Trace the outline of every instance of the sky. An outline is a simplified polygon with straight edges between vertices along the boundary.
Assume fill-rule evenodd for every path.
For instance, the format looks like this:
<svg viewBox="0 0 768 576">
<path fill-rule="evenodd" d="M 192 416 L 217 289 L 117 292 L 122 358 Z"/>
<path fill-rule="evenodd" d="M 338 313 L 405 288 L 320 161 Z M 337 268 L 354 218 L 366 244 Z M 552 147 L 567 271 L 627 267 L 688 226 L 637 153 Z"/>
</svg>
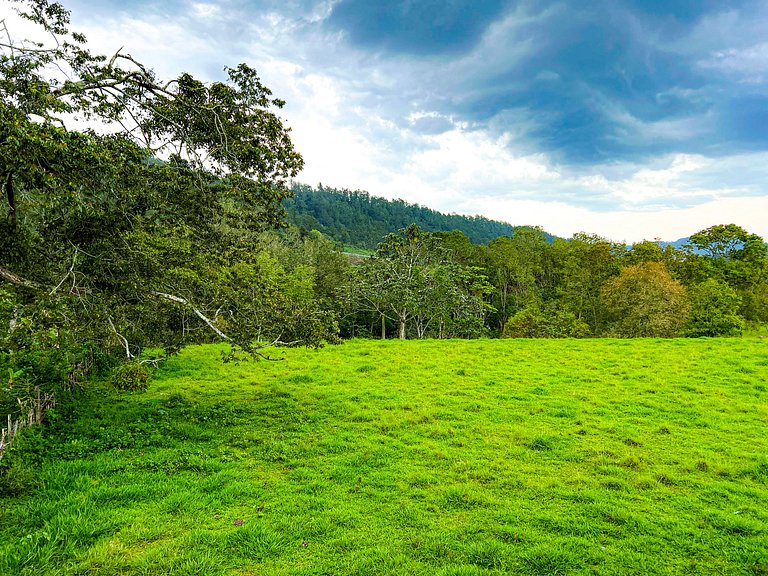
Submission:
<svg viewBox="0 0 768 576">
<path fill-rule="evenodd" d="M 674 240 L 715 224 L 735 223 L 768 239 L 768 0 L 564 0 L 553 2 L 545 0 L 65 0 L 75 29 L 85 33 L 93 50 L 111 55 L 120 47 L 168 79 L 186 71 L 208 82 L 225 79 L 224 67 L 246 62 L 257 69 L 264 83 L 288 104 L 280 111 L 306 164 L 297 181 L 313 185 L 365 190 L 376 196 L 399 198 L 447 213 L 477 214 L 519 225 L 536 225 L 564 237 L 583 231 L 626 242 L 653 239 Z"/>
</svg>

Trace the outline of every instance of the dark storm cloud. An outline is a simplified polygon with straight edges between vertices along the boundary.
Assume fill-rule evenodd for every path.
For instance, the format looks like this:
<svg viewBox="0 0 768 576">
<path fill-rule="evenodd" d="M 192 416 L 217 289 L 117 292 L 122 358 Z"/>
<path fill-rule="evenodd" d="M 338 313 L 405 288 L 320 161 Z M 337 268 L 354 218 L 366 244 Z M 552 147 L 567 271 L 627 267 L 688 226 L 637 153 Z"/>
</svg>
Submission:
<svg viewBox="0 0 768 576">
<path fill-rule="evenodd" d="M 475 121 L 485 122 L 507 108 L 527 108 L 532 116 L 543 120 L 530 135 L 541 148 L 569 162 L 597 162 L 618 158 L 674 151 L 694 151 L 702 142 L 682 142 L 677 138 L 661 138 L 651 130 L 648 139 L 642 133 L 643 126 L 659 122 L 679 120 L 708 113 L 716 104 L 707 98 L 694 102 L 680 95 L 708 87 L 708 79 L 691 61 L 656 44 L 654 36 L 660 32 L 643 15 L 629 10 L 589 10 L 575 6 L 559 11 L 516 32 L 530 39 L 537 48 L 521 61 L 515 61 L 503 72 L 487 79 L 486 95 L 463 103 L 462 111 Z"/>
<path fill-rule="evenodd" d="M 391 56 L 403 69 L 410 65 L 425 70 L 419 101 L 442 113 L 481 127 L 492 125 L 499 131 L 516 131 L 516 125 L 504 123 L 508 110 L 527 110 L 532 122 L 525 145 L 547 152 L 562 162 L 579 164 L 634 159 L 675 152 L 717 154 L 768 148 L 766 124 L 766 85 L 745 85 L 722 71 L 701 64 L 713 55 L 768 40 L 768 33 L 746 27 L 742 36 L 734 36 L 732 27 L 725 35 L 694 38 L 702 24 L 718 19 L 749 22 L 764 13 L 765 2 L 663 1 L 633 0 L 606 2 L 468 2 L 343 0 L 334 6 L 325 26 L 342 31 L 346 42 L 357 49 L 379 54 L 379 63 Z M 413 93 L 420 78 L 403 74 L 400 87 Z M 511 54 L 520 44 L 532 47 L 521 57 Z M 497 50 L 481 44 L 492 40 L 499 43 Z M 485 50 L 481 58 L 470 58 L 476 50 Z"/>
<path fill-rule="evenodd" d="M 283 112 L 306 159 L 305 178 L 404 198 L 448 211 L 477 211 L 518 222 L 520 209 L 533 221 L 570 235 L 576 226 L 611 236 L 648 234 L 679 238 L 683 214 L 659 211 L 696 206 L 689 214 L 701 229 L 721 219 L 751 222 L 765 233 L 764 215 L 768 192 L 768 0 L 197 0 L 64 0 L 77 24 L 105 54 L 121 46 L 168 78 L 185 70 L 210 81 L 223 79 L 222 65 L 246 61 L 258 70 L 267 85 L 288 102 Z M 602 219 L 605 212 L 639 215 L 626 222 Z"/>
<path fill-rule="evenodd" d="M 495 20 L 509 3 L 505 0 L 486 0 L 479 2 L 472 0 L 343 0 L 335 5 L 328 21 L 328 26 L 346 31 L 350 42 L 358 46 L 375 50 L 383 49 L 389 52 L 419 56 L 451 53 L 455 54 L 472 47 L 482 35 L 489 24 Z"/>
</svg>

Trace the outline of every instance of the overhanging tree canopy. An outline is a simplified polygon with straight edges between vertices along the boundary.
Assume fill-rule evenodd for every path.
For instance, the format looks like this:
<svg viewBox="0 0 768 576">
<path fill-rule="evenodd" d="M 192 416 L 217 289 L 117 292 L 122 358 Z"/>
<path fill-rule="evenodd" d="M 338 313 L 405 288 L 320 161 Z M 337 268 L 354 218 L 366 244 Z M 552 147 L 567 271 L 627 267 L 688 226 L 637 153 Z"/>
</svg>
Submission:
<svg viewBox="0 0 768 576">
<path fill-rule="evenodd" d="M 253 351 L 255 337 L 316 343 L 333 331 L 333 322 L 321 313 L 310 297 L 297 304 L 286 295 L 302 293 L 256 280 L 254 274 L 291 281 L 268 267 L 259 249 L 257 233 L 282 222 L 281 201 L 289 194 L 288 183 L 304 164 L 276 110 L 283 107 L 248 64 L 226 69 L 227 81 L 204 83 L 187 74 L 165 81 L 121 49 L 111 56 L 91 54 L 82 35 L 69 31 L 69 14 L 59 3 L 42 0 L 13 0 L 21 16 L 37 25 L 48 41 L 34 42 L 18 38 L 9 22 L 0 23 L 0 314 L 0 353 L 34 349 L 69 350 L 73 344 L 89 341 L 132 357 L 143 343 L 176 348 L 190 336 L 207 331 Z M 284 319 L 300 313 L 318 321 L 291 324 L 286 335 Z"/>
</svg>

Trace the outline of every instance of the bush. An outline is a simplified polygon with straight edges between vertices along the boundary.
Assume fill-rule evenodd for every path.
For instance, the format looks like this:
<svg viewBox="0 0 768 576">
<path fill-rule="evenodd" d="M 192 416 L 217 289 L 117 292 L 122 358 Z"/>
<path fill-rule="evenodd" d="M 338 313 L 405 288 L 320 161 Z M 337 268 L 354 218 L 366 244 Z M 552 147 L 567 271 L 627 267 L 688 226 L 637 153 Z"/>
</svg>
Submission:
<svg viewBox="0 0 768 576">
<path fill-rule="evenodd" d="M 34 470 L 39 467 L 46 452 L 42 426 L 32 426 L 23 428 L 14 438 L 12 442 L 8 445 L 0 462 L 0 499 L 7 497 L 19 497 L 38 485 Z"/>
<path fill-rule="evenodd" d="M 537 306 L 533 305 L 519 311 L 506 322 L 503 332 L 503 337 L 508 338 L 582 338 L 590 335 L 590 327 L 571 312 L 555 308 L 541 309 Z"/>
<path fill-rule="evenodd" d="M 150 371 L 143 365 L 135 363 L 127 363 L 119 366 L 113 370 L 110 379 L 110 384 L 118 390 L 131 391 L 142 391 L 147 389 L 152 376 Z"/>
<path fill-rule="evenodd" d="M 4 466 L 0 466 L 0 498 L 13 497 L 19 497 L 31 489 L 36 485 L 36 480 L 34 474 L 30 468 L 23 464 L 18 462 L 14 462 Z"/>
<path fill-rule="evenodd" d="M 645 262 L 624 268 L 619 275 L 608 280 L 600 289 L 600 298 L 609 322 L 608 335 L 616 337 L 634 338 L 639 337 L 674 337 L 679 335 L 686 324 L 689 316 L 690 308 L 685 288 L 671 276 L 662 263 L 656 262 Z"/>
</svg>

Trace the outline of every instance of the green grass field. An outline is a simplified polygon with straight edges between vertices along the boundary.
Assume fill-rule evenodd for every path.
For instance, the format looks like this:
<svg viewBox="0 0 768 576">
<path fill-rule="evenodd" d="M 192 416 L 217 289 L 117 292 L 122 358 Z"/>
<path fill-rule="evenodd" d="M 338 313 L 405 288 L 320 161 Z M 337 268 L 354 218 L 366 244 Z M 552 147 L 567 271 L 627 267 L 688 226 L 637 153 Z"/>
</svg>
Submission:
<svg viewBox="0 0 768 576">
<path fill-rule="evenodd" d="M 220 363 L 218 347 L 192 347 L 162 366 L 147 393 L 118 393 L 94 386 L 74 419 L 63 408 L 43 433 L 32 431 L 16 447 L 0 505 L 0 573 L 4 575 L 193 575 L 326 575 L 655 574 L 768 574 L 768 343 L 755 339 L 697 340 L 502 340 L 398 342 L 355 341 L 319 350 L 287 350 L 285 362 Z"/>
</svg>

